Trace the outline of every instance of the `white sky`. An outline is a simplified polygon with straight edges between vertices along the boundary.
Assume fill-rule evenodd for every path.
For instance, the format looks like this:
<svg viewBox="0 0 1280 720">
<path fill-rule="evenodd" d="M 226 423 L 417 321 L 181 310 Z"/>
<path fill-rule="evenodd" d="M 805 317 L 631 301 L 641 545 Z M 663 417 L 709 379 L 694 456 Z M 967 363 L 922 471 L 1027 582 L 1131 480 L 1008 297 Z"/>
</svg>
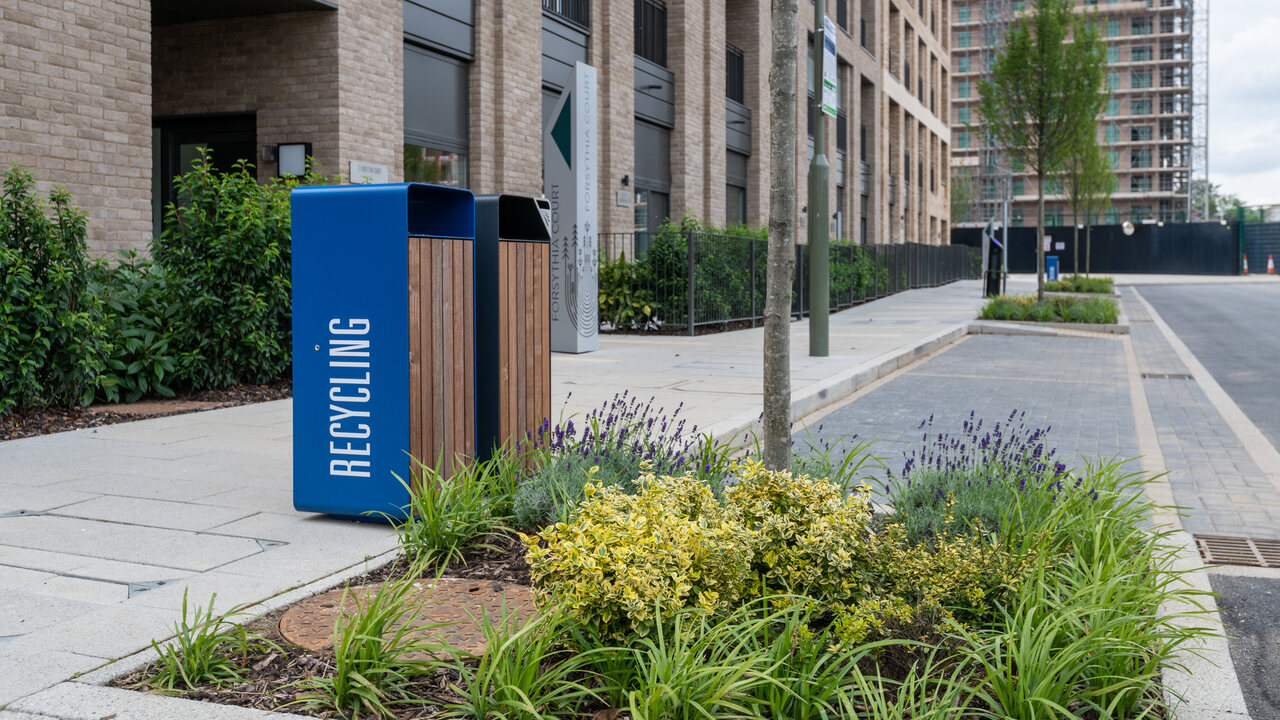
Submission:
<svg viewBox="0 0 1280 720">
<path fill-rule="evenodd" d="M 1211 182 L 1221 185 L 1223 191 L 1237 195 L 1249 204 L 1280 204 L 1280 3 L 1273 0 L 1195 0 L 1198 12 L 1210 6 L 1209 103 L 1209 165 Z"/>
</svg>

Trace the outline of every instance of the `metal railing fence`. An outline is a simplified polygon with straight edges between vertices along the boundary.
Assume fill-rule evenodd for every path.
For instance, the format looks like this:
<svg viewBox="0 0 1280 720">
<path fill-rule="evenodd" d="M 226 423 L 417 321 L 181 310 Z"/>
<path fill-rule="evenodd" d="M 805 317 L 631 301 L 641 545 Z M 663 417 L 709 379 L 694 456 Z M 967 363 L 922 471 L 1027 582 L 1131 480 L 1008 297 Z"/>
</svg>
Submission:
<svg viewBox="0 0 1280 720">
<path fill-rule="evenodd" d="M 753 326 L 763 321 L 768 242 L 764 239 L 679 230 L 657 233 L 600 233 L 600 316 L 603 329 L 683 331 L 693 335 L 699 327 L 728 329 L 730 325 Z M 937 286 L 957 280 L 980 277 L 980 255 L 975 249 L 963 246 L 933 246 L 917 244 L 867 245 L 832 243 L 830 251 L 830 308 L 833 312 L 908 289 Z M 792 284 L 792 316 L 801 318 L 809 313 L 808 282 L 809 246 L 796 246 L 795 269 Z"/>
</svg>

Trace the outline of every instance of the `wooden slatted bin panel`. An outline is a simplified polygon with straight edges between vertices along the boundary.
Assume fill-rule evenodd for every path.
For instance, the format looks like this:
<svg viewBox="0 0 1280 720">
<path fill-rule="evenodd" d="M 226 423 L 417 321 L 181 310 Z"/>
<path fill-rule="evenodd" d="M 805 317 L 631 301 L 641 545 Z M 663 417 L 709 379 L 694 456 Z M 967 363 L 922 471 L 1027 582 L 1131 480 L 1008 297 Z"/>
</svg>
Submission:
<svg viewBox="0 0 1280 720">
<path fill-rule="evenodd" d="M 551 400 L 550 344 L 550 244 L 545 242 L 499 241 L 499 288 L 503 296 L 500 305 L 500 438 L 509 443 L 524 441 L 535 432 L 543 419 L 549 417 Z"/>
<path fill-rule="evenodd" d="M 408 249 L 409 294 L 410 451 L 414 458 L 439 469 L 443 477 L 450 477 L 457 461 L 475 456 L 473 255 L 471 240 L 410 237 Z"/>
</svg>

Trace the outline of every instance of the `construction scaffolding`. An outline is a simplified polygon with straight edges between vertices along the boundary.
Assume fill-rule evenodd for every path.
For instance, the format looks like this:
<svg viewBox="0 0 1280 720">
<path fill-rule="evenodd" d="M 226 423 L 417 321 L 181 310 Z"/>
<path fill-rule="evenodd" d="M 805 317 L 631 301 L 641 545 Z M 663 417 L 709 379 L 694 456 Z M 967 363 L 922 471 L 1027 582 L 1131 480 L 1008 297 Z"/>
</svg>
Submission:
<svg viewBox="0 0 1280 720">
<path fill-rule="evenodd" d="M 1207 0 L 1078 0 L 1078 11 L 1090 14 L 1107 45 L 1107 90 L 1111 93 L 1099 123 L 1099 138 L 1118 179 L 1111 210 L 1103 222 L 1177 222 L 1192 219 L 1191 207 L 1204 207 L 1202 198 L 1191 203 L 1192 178 L 1208 180 L 1207 31 Z M 975 196 L 967 222 L 955 221 L 956 226 L 985 225 L 989 220 L 1016 225 L 1035 224 L 1036 178 L 1009 163 L 1009 157 L 984 134 L 977 113 L 977 84 L 988 76 L 1009 25 L 1029 8 L 1029 3 L 1006 0 L 956 0 L 952 44 L 954 127 L 953 169 L 970 177 Z M 1046 224 L 1061 225 L 1085 221 L 1074 217 L 1056 179 L 1046 189 Z"/>
<path fill-rule="evenodd" d="M 1208 151 L 1209 107 L 1208 101 L 1209 83 L 1209 0 L 1189 0 L 1188 11 L 1191 17 L 1191 146 L 1190 152 L 1191 181 L 1188 185 L 1188 206 L 1191 220 L 1211 220 L 1210 211 L 1209 157 Z M 1200 197 L 1192 196 L 1198 188 Z"/>
</svg>

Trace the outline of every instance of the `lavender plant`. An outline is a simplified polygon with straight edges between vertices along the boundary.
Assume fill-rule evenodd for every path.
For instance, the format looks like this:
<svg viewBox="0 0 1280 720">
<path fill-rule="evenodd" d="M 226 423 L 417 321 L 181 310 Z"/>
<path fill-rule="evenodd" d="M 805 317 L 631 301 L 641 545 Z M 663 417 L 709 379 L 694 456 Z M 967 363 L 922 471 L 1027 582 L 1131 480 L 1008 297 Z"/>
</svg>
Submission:
<svg viewBox="0 0 1280 720">
<path fill-rule="evenodd" d="M 534 459 L 534 468 L 527 480 L 517 489 L 514 504 L 517 526 L 526 529 L 536 529 L 552 522 L 565 520 L 583 496 L 582 490 L 588 480 L 632 492 L 636 489 L 634 482 L 644 469 L 659 475 L 676 475 L 692 472 L 705 479 L 716 478 L 723 474 L 730 460 L 728 453 L 714 442 L 698 435 L 696 426 L 691 426 L 680 416 L 684 403 L 669 411 L 664 407 L 656 407 L 654 398 L 644 401 L 624 390 L 577 422 L 571 417 L 554 424 L 547 418 L 527 442 L 527 450 Z"/>
<path fill-rule="evenodd" d="M 1080 475 L 1060 461 L 1046 440 L 1051 428 L 1034 428 L 1027 425 L 1025 412 L 1012 411 L 1007 419 L 988 425 L 971 411 L 958 434 L 934 431 L 932 415 L 920 424 L 921 447 L 904 454 L 903 468 L 896 476 L 890 471 L 884 488 L 911 542 L 925 542 L 941 534 L 990 534 L 999 532 L 1011 512 L 1042 511 L 1055 504 L 1063 492 L 1091 492 Z"/>
</svg>

